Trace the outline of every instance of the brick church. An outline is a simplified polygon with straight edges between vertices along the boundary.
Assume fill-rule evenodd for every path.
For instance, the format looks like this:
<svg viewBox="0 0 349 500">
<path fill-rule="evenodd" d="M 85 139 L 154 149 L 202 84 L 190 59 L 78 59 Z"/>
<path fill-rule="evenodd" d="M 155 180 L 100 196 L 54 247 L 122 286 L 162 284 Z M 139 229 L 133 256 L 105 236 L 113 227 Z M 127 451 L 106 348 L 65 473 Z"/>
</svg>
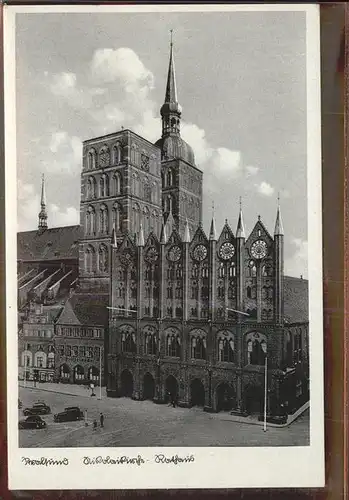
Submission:
<svg viewBox="0 0 349 500">
<path fill-rule="evenodd" d="M 228 221 L 218 233 L 213 214 L 209 234 L 205 234 L 202 224 L 202 191 L 203 173 L 195 163 L 194 151 L 181 137 L 181 109 L 177 95 L 172 42 L 164 104 L 161 108 L 162 137 L 154 144 L 128 129 L 84 142 L 81 179 L 80 225 L 71 230 L 75 238 L 74 257 L 78 271 L 74 289 L 70 289 L 54 325 L 57 342 L 54 379 L 87 384 L 93 371 L 96 380 L 102 377 L 110 397 L 124 396 L 161 403 L 173 398 L 181 406 L 201 406 L 207 411 L 229 411 L 239 414 L 258 414 L 263 413 L 265 378 L 267 372 L 267 407 L 269 418 L 281 419 L 304 404 L 309 399 L 308 325 L 308 284 L 306 280 L 284 276 L 284 231 L 280 209 L 276 206 L 274 231 L 270 233 L 259 216 L 250 234 L 246 235 L 241 204 L 236 228 L 229 227 Z M 27 239 L 34 238 L 36 244 L 50 233 L 44 204 L 41 208 L 38 232 L 19 233 L 19 248 L 25 248 Z M 86 349 L 82 349 L 89 328 L 93 340 L 102 342 L 93 360 L 86 359 Z M 97 364 L 103 348 L 103 366 L 100 373 Z"/>
</svg>

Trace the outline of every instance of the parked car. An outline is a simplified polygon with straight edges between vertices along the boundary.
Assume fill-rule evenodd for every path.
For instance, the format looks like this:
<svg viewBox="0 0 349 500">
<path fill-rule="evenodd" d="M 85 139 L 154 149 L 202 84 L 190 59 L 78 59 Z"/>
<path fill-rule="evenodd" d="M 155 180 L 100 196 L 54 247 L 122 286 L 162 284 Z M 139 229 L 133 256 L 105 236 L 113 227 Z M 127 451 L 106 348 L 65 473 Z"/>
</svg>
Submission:
<svg viewBox="0 0 349 500">
<path fill-rule="evenodd" d="M 19 429 L 27 429 L 25 428 L 32 429 L 41 429 L 46 427 L 46 422 L 38 415 L 31 415 L 33 416 L 28 416 L 26 419 L 19 421 Z"/>
<path fill-rule="evenodd" d="M 66 422 L 71 421 L 80 420 L 84 418 L 83 412 L 81 411 L 79 407 L 67 407 L 63 411 L 59 413 L 54 415 L 54 421 L 57 422 Z"/>
<path fill-rule="evenodd" d="M 38 403 L 34 403 L 32 407 L 25 408 L 22 413 L 26 416 L 33 415 L 42 415 L 51 413 L 51 411 L 50 407 L 43 402 L 36 402 Z"/>
</svg>

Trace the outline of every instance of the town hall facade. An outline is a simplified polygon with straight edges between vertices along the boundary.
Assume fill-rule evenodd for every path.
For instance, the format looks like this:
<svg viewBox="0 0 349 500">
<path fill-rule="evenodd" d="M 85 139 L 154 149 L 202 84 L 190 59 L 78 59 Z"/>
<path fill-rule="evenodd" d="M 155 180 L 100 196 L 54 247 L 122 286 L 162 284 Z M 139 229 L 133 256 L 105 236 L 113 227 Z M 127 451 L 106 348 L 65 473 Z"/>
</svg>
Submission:
<svg viewBox="0 0 349 500">
<path fill-rule="evenodd" d="M 161 138 L 153 144 L 129 129 L 84 141 L 81 178 L 80 224 L 73 251 L 78 275 L 55 322 L 55 338 L 59 338 L 59 352 L 65 357 L 61 359 L 56 348 L 55 378 L 66 382 L 89 383 L 89 373 L 93 372 L 95 381 L 102 377 L 110 397 L 128 396 L 137 399 L 150 399 L 159 404 L 174 398 L 180 406 L 201 406 L 207 411 L 230 411 L 240 414 L 262 413 L 264 401 L 265 377 L 267 372 L 267 407 L 270 418 L 285 418 L 309 399 L 307 280 L 284 276 L 284 230 L 279 206 L 276 207 L 274 231 L 270 233 L 259 216 L 251 233 L 246 236 L 241 203 L 237 227 L 230 227 L 227 220 L 218 234 L 213 213 L 209 235 L 205 234 L 202 224 L 202 192 L 203 174 L 196 164 L 193 150 L 181 137 L 181 108 L 178 102 L 172 42 L 164 104 L 161 108 L 162 128 Z M 98 343 L 103 339 L 103 374 L 86 359 L 80 360 L 78 347 L 72 360 L 66 354 L 63 332 L 78 326 L 101 332 L 97 344 L 96 364 L 98 359 Z M 48 233 L 45 207 L 42 203 L 39 219 L 38 240 Z M 97 296 L 100 315 L 92 314 Z M 23 247 L 30 236 L 19 233 Z"/>
</svg>

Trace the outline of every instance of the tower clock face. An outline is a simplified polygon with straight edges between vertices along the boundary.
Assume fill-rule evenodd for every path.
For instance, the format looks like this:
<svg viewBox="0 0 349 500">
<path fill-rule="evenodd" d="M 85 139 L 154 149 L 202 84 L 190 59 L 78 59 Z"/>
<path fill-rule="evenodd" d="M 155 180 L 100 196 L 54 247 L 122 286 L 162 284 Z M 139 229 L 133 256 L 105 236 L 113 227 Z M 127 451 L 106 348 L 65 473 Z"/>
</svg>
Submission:
<svg viewBox="0 0 349 500">
<path fill-rule="evenodd" d="M 150 247 L 147 252 L 146 255 L 146 259 L 150 262 L 152 263 L 157 261 L 159 256 L 157 249 L 154 247 Z"/>
<path fill-rule="evenodd" d="M 204 245 L 200 244 L 194 248 L 193 254 L 193 258 L 198 261 L 200 261 L 204 260 L 207 256 L 207 249 Z"/>
<path fill-rule="evenodd" d="M 181 250 L 179 246 L 177 245 L 175 245 L 171 247 L 168 253 L 168 259 L 173 262 L 180 260 L 181 256 Z"/>
<path fill-rule="evenodd" d="M 261 240 L 257 240 L 252 244 L 251 249 L 251 253 L 252 257 L 256 259 L 260 259 L 264 258 L 267 254 L 267 245 L 265 241 Z"/>
<path fill-rule="evenodd" d="M 235 249 L 232 243 L 228 242 L 226 242 L 222 244 L 219 250 L 219 257 L 224 260 L 228 260 L 232 258 L 233 257 L 235 253 Z"/>
</svg>

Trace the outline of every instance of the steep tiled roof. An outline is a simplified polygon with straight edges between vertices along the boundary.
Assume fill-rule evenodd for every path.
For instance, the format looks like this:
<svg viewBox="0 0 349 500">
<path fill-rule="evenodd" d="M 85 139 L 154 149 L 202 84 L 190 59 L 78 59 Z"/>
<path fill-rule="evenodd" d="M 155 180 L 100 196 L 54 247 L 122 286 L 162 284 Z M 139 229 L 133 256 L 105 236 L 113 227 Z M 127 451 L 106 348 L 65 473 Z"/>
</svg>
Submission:
<svg viewBox="0 0 349 500">
<path fill-rule="evenodd" d="M 37 230 L 17 233 L 17 259 L 24 261 L 53 260 L 71 259 L 78 258 L 78 242 L 80 235 L 80 225 L 52 228 L 41 232 Z"/>
<path fill-rule="evenodd" d="M 308 303 L 308 280 L 286 276 L 284 278 L 284 318 L 289 323 L 308 321 L 309 320 Z"/>
<path fill-rule="evenodd" d="M 103 325 L 107 326 L 108 322 L 108 311 L 107 307 L 109 304 L 109 299 L 108 295 L 99 295 L 83 293 L 76 293 L 68 300 L 57 322 L 60 324 L 70 324 L 93 325 Z"/>
</svg>

